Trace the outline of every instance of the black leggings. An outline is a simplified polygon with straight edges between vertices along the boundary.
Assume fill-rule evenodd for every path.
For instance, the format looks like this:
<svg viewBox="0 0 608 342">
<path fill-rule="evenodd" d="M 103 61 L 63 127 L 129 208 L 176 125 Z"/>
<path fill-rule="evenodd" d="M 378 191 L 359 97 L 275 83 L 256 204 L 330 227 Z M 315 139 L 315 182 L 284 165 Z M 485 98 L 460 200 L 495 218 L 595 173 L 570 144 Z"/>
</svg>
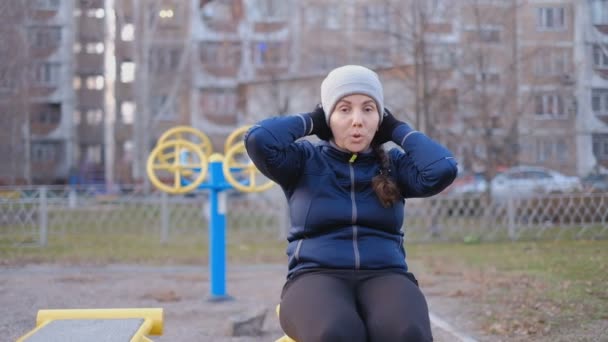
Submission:
<svg viewBox="0 0 608 342">
<path fill-rule="evenodd" d="M 350 342 L 365 341 L 373 342 L 422 341 L 432 341 L 432 336 L 427 303 L 412 274 L 399 272 L 387 271 L 319 270 L 296 275 L 285 284 L 281 298 L 280 321 L 283 331 L 298 342 L 346 341 Z"/>
</svg>

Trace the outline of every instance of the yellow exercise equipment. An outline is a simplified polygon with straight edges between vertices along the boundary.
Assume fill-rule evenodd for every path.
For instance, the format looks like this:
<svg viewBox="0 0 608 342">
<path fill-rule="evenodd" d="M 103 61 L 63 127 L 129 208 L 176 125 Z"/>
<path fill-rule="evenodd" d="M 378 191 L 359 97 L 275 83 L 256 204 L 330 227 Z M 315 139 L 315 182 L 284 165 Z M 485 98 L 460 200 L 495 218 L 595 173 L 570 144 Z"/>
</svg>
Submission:
<svg viewBox="0 0 608 342">
<path fill-rule="evenodd" d="M 289 337 L 290 336 L 285 335 L 275 341 L 276 342 L 297 342 Z M 275 309 L 277 317 L 278 319 L 280 312 L 280 304 L 278 304 Z"/>
<path fill-rule="evenodd" d="M 228 137 L 225 142 L 224 148 L 224 152 L 227 156 L 229 150 L 234 146 L 240 142 L 242 142 L 245 134 L 251 127 L 250 125 L 246 125 L 248 126 L 243 126 L 233 131 Z"/>
<path fill-rule="evenodd" d="M 223 168 L 224 175 L 227 181 L 237 189 L 244 192 L 260 192 L 270 189 L 274 183 L 269 180 L 262 181 L 258 178 L 261 174 L 247 155 L 245 146 L 243 140 L 230 148 L 227 153 L 224 159 Z M 248 181 L 244 184 L 237 180 L 235 176 L 236 174 L 244 176 L 243 178 Z"/>
<path fill-rule="evenodd" d="M 208 174 L 209 159 L 212 151 L 210 139 L 203 133 L 193 127 L 185 126 L 178 126 L 170 129 L 161 135 L 157 144 L 148 157 L 146 168 L 149 179 L 154 186 L 162 191 L 173 194 L 183 194 L 200 188 Z M 251 126 L 241 126 L 232 132 L 225 141 L 225 156 L 215 154 L 214 160 L 222 162 L 222 168 L 225 180 L 238 190 L 245 192 L 261 192 L 269 189 L 274 183 L 263 176 L 248 157 L 242 138 Z M 200 142 L 196 143 L 184 138 L 197 138 Z"/>
<path fill-rule="evenodd" d="M 210 139 L 204 133 L 197 129 L 193 127 L 189 126 L 176 126 L 164 132 L 159 138 L 157 142 L 157 145 L 161 144 L 167 141 L 176 140 L 186 140 L 191 142 L 197 145 L 208 158 L 213 152 L 213 147 Z"/>
<path fill-rule="evenodd" d="M 122 342 L 151 342 L 147 335 L 163 335 L 163 308 L 126 308 L 124 309 L 70 309 L 38 310 L 35 328 L 17 340 L 17 342 L 42 341 L 94 341 L 98 340 Z"/>
<path fill-rule="evenodd" d="M 196 189 L 204 180 L 207 174 L 207 157 L 201 148 L 193 143 L 185 140 L 170 140 L 156 146 L 149 155 L 146 167 L 147 173 L 150 180 L 154 186 L 163 191 L 174 194 L 181 194 L 189 192 Z M 194 179 L 190 181 L 188 185 L 182 184 L 182 177 L 195 175 Z"/>
<path fill-rule="evenodd" d="M 159 138 L 156 145 L 159 145 L 165 142 L 175 140 L 186 140 L 195 144 L 201 148 L 204 154 L 208 157 L 213 153 L 213 148 L 210 138 L 202 132 L 194 127 L 181 125 L 183 126 L 177 126 L 170 129 L 163 133 Z M 188 170 L 184 170 L 183 175 L 189 176 L 192 175 L 192 171 Z M 159 155 L 158 158 L 163 161 L 166 161 L 166 155 Z"/>
</svg>

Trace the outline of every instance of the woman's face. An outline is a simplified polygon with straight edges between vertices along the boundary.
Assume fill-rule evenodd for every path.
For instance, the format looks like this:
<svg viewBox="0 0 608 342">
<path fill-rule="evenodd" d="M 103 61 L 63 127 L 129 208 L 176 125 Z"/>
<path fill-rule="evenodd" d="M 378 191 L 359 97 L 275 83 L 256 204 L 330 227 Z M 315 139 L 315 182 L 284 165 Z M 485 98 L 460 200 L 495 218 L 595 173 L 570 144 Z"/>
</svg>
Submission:
<svg viewBox="0 0 608 342">
<path fill-rule="evenodd" d="M 329 124 L 331 130 L 333 134 L 334 140 L 337 146 L 353 153 L 357 153 L 366 150 L 370 145 L 379 125 L 379 113 L 375 102 L 372 98 L 365 95 L 356 94 L 344 97 L 337 103 L 330 117 Z"/>
</svg>

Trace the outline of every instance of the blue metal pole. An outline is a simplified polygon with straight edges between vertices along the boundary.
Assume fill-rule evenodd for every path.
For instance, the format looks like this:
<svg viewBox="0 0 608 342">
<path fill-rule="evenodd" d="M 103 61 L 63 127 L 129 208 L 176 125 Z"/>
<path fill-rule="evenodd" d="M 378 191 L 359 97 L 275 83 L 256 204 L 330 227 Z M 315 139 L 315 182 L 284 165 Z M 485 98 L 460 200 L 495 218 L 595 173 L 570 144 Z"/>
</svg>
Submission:
<svg viewBox="0 0 608 342">
<path fill-rule="evenodd" d="M 225 249 L 226 245 L 225 239 L 226 221 L 226 200 L 225 193 L 221 193 L 225 190 L 225 181 L 222 168 L 222 158 L 211 156 L 209 165 L 210 189 L 210 220 L 209 239 L 210 243 L 209 247 L 211 291 L 210 298 L 211 301 L 220 301 L 232 298 L 226 294 L 226 253 Z"/>
</svg>

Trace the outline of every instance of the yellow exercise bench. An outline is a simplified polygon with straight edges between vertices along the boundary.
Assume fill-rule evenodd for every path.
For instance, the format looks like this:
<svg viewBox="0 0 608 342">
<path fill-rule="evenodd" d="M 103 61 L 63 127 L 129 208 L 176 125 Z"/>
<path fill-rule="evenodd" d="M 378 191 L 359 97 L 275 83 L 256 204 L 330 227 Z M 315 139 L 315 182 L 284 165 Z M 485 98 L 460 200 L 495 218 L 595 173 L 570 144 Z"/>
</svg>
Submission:
<svg viewBox="0 0 608 342">
<path fill-rule="evenodd" d="M 92 341 L 100 340 L 116 342 L 151 342 L 146 335 L 163 335 L 163 308 L 131 308 L 129 309 L 76 309 L 54 310 L 38 310 L 35 328 L 17 340 L 17 342 Z"/>
<path fill-rule="evenodd" d="M 289 337 L 290 336 L 285 335 L 284 336 L 276 340 L 275 342 L 297 342 Z M 276 307 L 276 311 L 277 317 L 279 317 L 280 309 L 280 305 L 279 303 Z"/>
</svg>

